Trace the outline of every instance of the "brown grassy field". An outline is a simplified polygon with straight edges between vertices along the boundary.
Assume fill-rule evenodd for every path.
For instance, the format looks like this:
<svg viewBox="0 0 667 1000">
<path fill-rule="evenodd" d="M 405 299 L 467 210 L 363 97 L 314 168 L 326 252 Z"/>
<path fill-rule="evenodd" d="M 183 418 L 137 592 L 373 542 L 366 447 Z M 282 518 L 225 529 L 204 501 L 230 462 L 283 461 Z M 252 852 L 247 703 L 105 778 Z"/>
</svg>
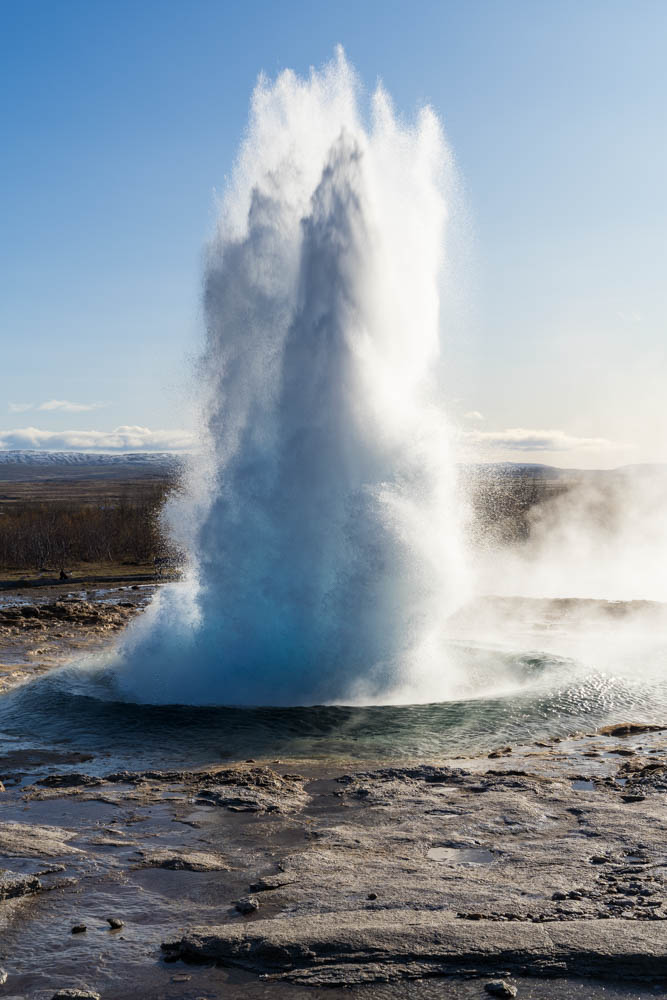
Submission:
<svg viewBox="0 0 667 1000">
<path fill-rule="evenodd" d="M 159 513 L 166 497 L 175 484 L 174 471 L 164 470 L 106 469 L 71 467 L 40 469 L 0 465 L 0 576 L 5 580 L 57 577 L 63 569 L 69 576 L 93 578 L 112 576 L 124 577 L 160 573 L 165 560 L 172 564 L 175 559 L 160 531 Z"/>
</svg>

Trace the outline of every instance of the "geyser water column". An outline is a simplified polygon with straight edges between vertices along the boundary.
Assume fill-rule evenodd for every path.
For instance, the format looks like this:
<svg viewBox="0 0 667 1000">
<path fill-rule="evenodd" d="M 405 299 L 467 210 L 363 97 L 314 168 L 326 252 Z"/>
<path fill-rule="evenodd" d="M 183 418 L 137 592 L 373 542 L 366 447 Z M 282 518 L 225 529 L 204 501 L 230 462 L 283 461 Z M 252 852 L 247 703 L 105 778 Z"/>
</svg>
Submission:
<svg viewBox="0 0 667 1000">
<path fill-rule="evenodd" d="M 356 78 L 340 50 L 332 63 L 304 80 L 286 70 L 272 84 L 261 78 L 254 93 L 247 136 L 220 209 L 217 232 L 208 249 L 205 282 L 206 347 L 201 361 L 203 449 L 189 516 L 190 582 L 164 588 L 154 607 L 129 632 L 120 649 L 119 680 L 126 693 L 145 701 L 263 705 L 436 700 L 446 696 L 452 682 L 443 636 L 444 621 L 455 604 L 467 596 L 447 424 L 441 401 L 441 290 L 445 264 L 445 234 L 454 168 L 434 112 L 423 108 L 413 127 L 400 125 L 382 88 L 373 95 L 368 126 L 360 113 Z M 180 500 L 169 515 L 178 532 L 185 510 Z"/>
</svg>

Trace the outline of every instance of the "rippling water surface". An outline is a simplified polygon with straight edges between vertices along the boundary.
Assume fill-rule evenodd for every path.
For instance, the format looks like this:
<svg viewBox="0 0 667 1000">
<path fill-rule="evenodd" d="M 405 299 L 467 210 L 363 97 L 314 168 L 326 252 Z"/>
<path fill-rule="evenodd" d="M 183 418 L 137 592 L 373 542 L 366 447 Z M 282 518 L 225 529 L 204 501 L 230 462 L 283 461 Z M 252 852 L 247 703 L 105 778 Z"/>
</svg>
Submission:
<svg viewBox="0 0 667 1000">
<path fill-rule="evenodd" d="M 475 754 L 506 743 L 513 744 L 595 728 L 611 721 L 628 720 L 664 723 L 667 718 L 667 645 L 662 627 L 647 628 L 645 616 L 600 617 L 599 606 L 582 619 L 580 602 L 575 616 L 553 615 L 553 606 L 532 601 L 530 614 L 504 616 L 505 629 L 477 615 L 481 637 L 471 639 L 469 623 L 462 623 L 442 662 L 455 663 L 463 681 L 458 698 L 439 704 L 254 708 L 141 705 L 119 699 L 111 675 L 70 666 L 16 689 L 0 701 L 0 727 L 5 750 L 45 746 L 93 753 L 101 770 L 114 766 L 186 767 L 247 758 L 291 758 L 380 760 Z"/>
</svg>

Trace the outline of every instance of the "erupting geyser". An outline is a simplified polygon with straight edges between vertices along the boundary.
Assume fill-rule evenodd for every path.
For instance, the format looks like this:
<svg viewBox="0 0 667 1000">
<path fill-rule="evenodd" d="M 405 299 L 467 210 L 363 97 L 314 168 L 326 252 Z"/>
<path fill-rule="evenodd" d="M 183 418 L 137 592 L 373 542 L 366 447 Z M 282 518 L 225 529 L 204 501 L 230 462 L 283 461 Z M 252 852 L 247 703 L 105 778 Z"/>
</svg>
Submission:
<svg viewBox="0 0 667 1000">
<path fill-rule="evenodd" d="M 147 615 L 131 629 L 121 645 L 117 675 L 124 692 L 143 701 L 209 704 L 309 704 L 327 701 L 413 701 L 446 697 L 451 679 L 443 636 L 444 620 L 466 589 L 441 384 L 440 294 L 453 170 L 438 120 L 429 108 L 421 111 L 413 128 L 398 123 L 383 89 L 374 93 L 368 126 L 360 112 L 356 79 L 341 51 L 331 65 L 303 80 L 286 71 L 272 84 L 261 78 L 254 94 L 248 133 L 221 208 L 216 234 L 208 250 L 205 284 L 206 346 L 202 362 L 204 440 L 189 503 L 190 581 L 165 588 Z M 182 502 L 170 520 L 184 519 Z"/>
</svg>

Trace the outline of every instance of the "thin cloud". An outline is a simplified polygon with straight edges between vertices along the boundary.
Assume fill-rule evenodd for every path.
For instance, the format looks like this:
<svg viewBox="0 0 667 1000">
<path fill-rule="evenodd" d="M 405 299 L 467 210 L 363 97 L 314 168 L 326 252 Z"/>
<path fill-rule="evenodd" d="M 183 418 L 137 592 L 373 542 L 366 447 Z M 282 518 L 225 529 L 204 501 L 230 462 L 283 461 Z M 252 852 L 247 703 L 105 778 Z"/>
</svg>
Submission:
<svg viewBox="0 0 667 1000">
<path fill-rule="evenodd" d="M 154 430 L 139 426 L 121 426 L 111 431 L 80 430 L 58 431 L 48 431 L 32 427 L 4 431 L 0 431 L 0 449 L 7 450 L 93 451 L 116 452 L 141 451 L 183 451 L 191 449 L 194 443 L 194 436 L 190 431 L 180 430 Z"/>
<path fill-rule="evenodd" d="M 462 436 L 466 442 L 474 446 L 499 450 L 516 451 L 561 452 L 577 450 L 606 451 L 618 448 L 618 444 L 604 438 L 580 437 L 569 434 L 562 430 L 544 429 L 511 428 L 499 431 L 465 431 Z"/>
<path fill-rule="evenodd" d="M 33 408 L 34 403 L 30 402 L 8 402 L 8 408 L 9 412 L 14 413 L 20 413 L 25 412 Z"/>
<path fill-rule="evenodd" d="M 98 402 L 88 404 L 72 402 L 67 400 L 53 399 L 40 404 L 37 409 L 41 411 L 56 411 L 72 413 L 85 412 L 102 408 L 109 404 Z"/>
<path fill-rule="evenodd" d="M 464 419 L 470 421 L 474 421 L 479 422 L 485 420 L 484 415 L 480 411 L 476 410 L 472 410 L 464 414 Z"/>
</svg>

